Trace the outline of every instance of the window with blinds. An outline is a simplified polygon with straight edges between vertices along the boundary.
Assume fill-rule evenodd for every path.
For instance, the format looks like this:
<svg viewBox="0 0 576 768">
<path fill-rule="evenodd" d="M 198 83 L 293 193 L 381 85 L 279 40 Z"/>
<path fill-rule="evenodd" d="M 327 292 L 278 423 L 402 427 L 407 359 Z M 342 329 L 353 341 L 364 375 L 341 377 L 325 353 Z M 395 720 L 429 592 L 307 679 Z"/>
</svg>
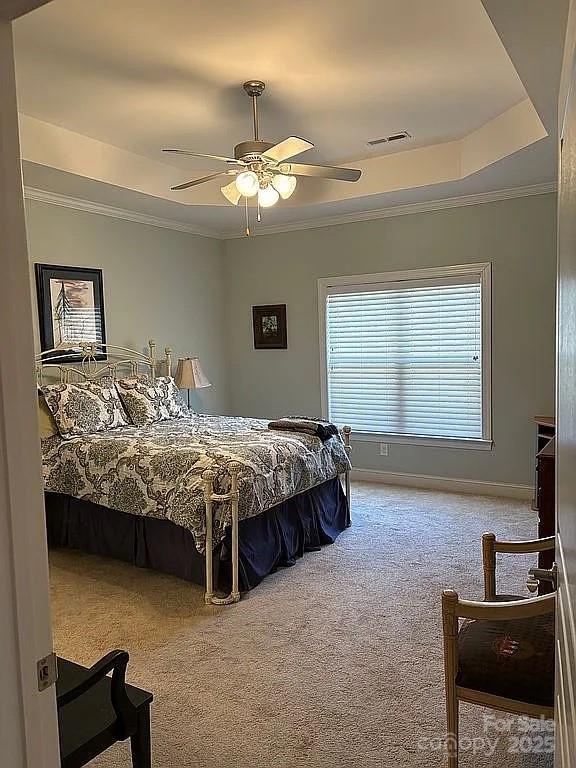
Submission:
<svg viewBox="0 0 576 768">
<path fill-rule="evenodd" d="M 428 276 L 419 278 L 373 282 L 350 282 L 327 286 L 325 296 L 326 376 L 328 417 L 336 423 L 351 425 L 354 432 L 435 438 L 487 439 L 485 387 L 490 383 L 484 367 L 483 305 L 488 266 L 482 270 L 444 276 Z"/>
</svg>

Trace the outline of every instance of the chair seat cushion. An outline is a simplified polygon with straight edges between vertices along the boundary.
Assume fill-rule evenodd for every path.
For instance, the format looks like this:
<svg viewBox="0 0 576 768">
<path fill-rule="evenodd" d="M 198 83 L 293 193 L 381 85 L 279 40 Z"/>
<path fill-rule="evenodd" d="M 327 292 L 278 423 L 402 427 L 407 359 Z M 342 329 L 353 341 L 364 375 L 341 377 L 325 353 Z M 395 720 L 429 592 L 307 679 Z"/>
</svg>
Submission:
<svg viewBox="0 0 576 768">
<path fill-rule="evenodd" d="M 458 646 L 459 662 L 455 685 L 540 706 L 552 707 L 554 703 L 555 634 L 554 614 L 547 614 L 542 616 L 504 621 L 480 620 L 469 620 L 464 622 L 458 636 Z"/>
</svg>

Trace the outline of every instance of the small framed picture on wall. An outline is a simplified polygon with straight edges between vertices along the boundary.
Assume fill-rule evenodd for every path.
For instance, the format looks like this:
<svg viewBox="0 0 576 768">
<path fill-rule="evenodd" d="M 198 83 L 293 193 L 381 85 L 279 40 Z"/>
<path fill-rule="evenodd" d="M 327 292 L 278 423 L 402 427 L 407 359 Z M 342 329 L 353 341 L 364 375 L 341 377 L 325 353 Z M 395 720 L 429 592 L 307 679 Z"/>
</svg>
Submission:
<svg viewBox="0 0 576 768">
<path fill-rule="evenodd" d="M 276 305 L 252 306 L 253 319 L 254 349 L 287 349 L 287 337 L 286 304 L 278 304 Z"/>
<path fill-rule="evenodd" d="M 55 350 L 49 357 L 56 362 L 77 362 L 83 359 L 80 344 L 89 343 L 97 346 L 106 344 L 102 270 L 77 267 L 68 267 L 53 265 L 35 264 L 41 351 Z M 105 348 L 95 355 L 95 359 L 106 360 Z M 77 349 L 78 355 L 73 354 Z"/>
</svg>

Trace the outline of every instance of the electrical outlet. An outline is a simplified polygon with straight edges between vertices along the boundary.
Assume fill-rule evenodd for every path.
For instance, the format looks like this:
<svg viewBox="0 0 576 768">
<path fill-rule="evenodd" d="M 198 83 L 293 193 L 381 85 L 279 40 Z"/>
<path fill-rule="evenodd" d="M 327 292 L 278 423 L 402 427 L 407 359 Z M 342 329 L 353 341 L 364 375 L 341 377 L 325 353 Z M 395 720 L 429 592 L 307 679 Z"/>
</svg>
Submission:
<svg viewBox="0 0 576 768">
<path fill-rule="evenodd" d="M 380 443 L 380 455 L 383 456 L 388 456 L 389 454 L 389 445 L 385 443 Z"/>
</svg>

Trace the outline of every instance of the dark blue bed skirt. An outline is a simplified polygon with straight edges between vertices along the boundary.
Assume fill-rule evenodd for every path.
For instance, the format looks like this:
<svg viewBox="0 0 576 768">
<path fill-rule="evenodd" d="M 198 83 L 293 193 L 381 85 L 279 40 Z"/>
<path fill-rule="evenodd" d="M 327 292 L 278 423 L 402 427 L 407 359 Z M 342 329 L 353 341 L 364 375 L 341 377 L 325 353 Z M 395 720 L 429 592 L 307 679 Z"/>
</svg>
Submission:
<svg viewBox="0 0 576 768">
<path fill-rule="evenodd" d="M 196 550 L 192 533 L 168 520 L 127 514 L 65 495 L 46 492 L 45 496 L 48 543 L 53 548 L 69 548 L 120 559 L 140 567 L 146 567 L 204 585 L 204 557 Z M 350 523 L 348 504 L 339 479 L 335 478 L 302 493 L 268 510 L 260 515 L 239 521 L 239 558 L 240 586 L 242 591 L 252 589 L 277 568 L 290 566 L 307 551 L 319 550 L 321 546 L 332 543 Z M 214 551 L 214 581 L 223 590 L 229 589 L 231 568 L 230 553 L 230 528 L 226 538 Z"/>
</svg>

